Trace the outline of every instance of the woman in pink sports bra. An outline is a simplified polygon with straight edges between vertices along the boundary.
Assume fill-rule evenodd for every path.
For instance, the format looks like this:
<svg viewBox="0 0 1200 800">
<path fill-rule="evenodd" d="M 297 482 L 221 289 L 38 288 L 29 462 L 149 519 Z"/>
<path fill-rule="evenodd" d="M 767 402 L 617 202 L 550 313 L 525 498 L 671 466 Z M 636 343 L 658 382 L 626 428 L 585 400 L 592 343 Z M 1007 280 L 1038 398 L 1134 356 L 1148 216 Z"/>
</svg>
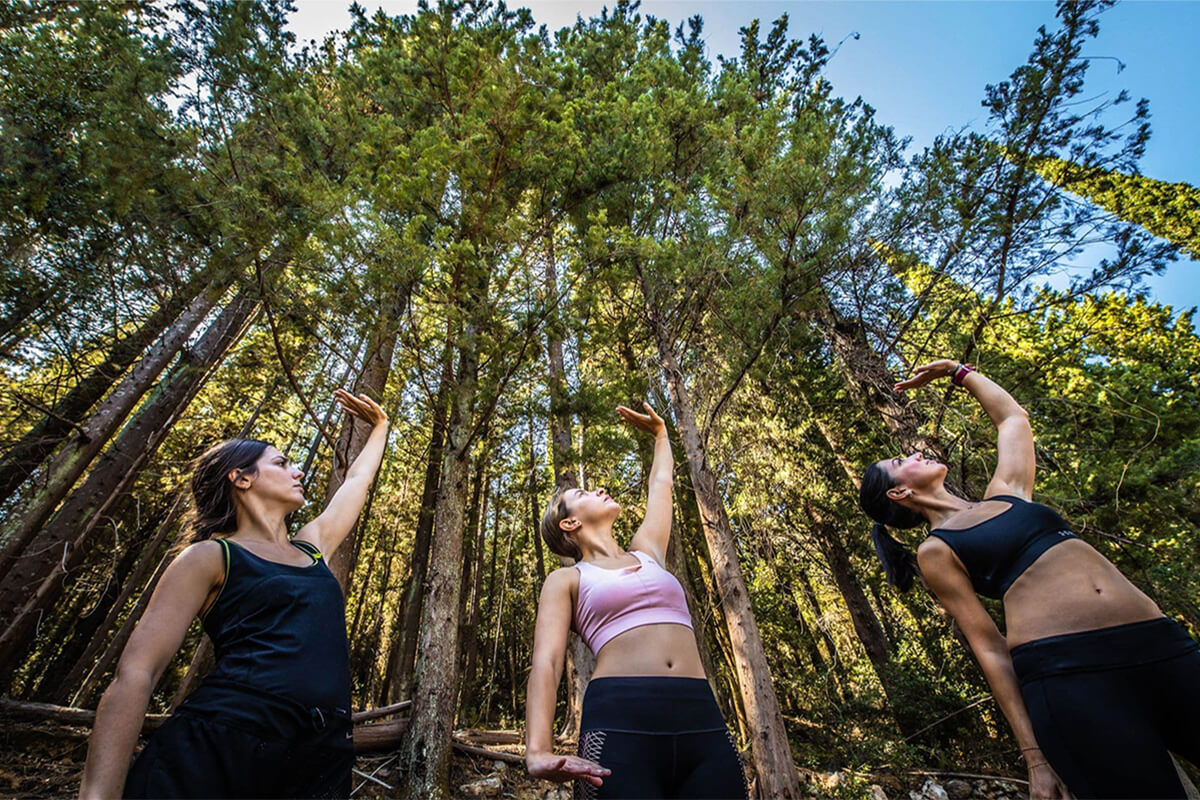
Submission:
<svg viewBox="0 0 1200 800">
<path fill-rule="evenodd" d="M 672 522 L 672 453 L 664 421 L 645 403 L 645 415 L 622 406 L 616 410 L 626 423 L 655 437 L 654 456 L 650 474 L 646 516 L 626 551 L 613 538 L 612 527 L 622 508 L 604 491 L 564 490 L 553 495 L 541 523 L 541 534 L 553 552 L 576 559 L 576 565 L 555 570 L 543 584 L 537 615 L 532 667 L 528 682 L 526 724 L 526 763 L 529 775 L 559 782 L 575 779 L 575 798 L 747 798 L 746 785 L 740 758 L 708 684 L 699 655 L 683 590 L 678 581 L 663 567 Z M 562 676 L 568 634 L 574 628 L 596 654 L 596 666 L 584 698 L 578 756 L 555 756 L 552 733 L 557 686 Z"/>
</svg>

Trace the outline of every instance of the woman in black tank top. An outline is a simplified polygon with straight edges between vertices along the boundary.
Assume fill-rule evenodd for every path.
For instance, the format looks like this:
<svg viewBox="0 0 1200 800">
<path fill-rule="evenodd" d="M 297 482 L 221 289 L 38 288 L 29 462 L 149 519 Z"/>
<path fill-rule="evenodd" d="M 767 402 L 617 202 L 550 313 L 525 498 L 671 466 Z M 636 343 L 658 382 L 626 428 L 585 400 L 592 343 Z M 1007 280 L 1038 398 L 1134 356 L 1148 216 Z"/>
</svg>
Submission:
<svg viewBox="0 0 1200 800">
<path fill-rule="evenodd" d="M 1004 389 L 967 366 L 945 360 L 919 366 L 913 377 L 894 386 L 896 392 L 919 387 L 946 376 L 975 396 L 998 429 L 998 462 L 983 502 L 972 503 L 949 492 L 944 485 L 946 466 L 918 454 L 884 459 L 869 466 L 862 480 L 859 502 L 875 522 L 872 537 L 890 582 L 905 590 L 920 575 L 963 630 L 1028 765 L 1031 798 L 1186 798 L 1169 750 L 1200 764 L 1200 646 L 1098 553 L 1081 541 L 1055 511 L 1030 500 L 1035 472 L 1034 446 L 1028 415 Z M 924 523 L 932 528 L 915 555 L 889 535 L 885 526 L 908 528 Z M 1004 600 L 1009 640 L 999 631 L 976 594 Z M 1031 569 L 1052 550 L 1052 567 Z"/>
<path fill-rule="evenodd" d="M 285 518 L 304 504 L 302 474 L 273 446 L 257 440 L 235 439 L 214 446 L 197 460 L 191 482 L 194 506 L 192 543 L 167 567 L 122 655 L 113 681 L 99 703 L 79 797 L 347 797 L 353 762 L 349 665 L 341 587 L 325 563 L 355 524 L 381 460 L 387 436 L 387 416 L 371 398 L 338 390 L 334 396 L 346 412 L 372 427 L 366 443 L 322 513 L 289 538 Z M 215 647 L 215 668 L 148 742 L 130 769 L 129 762 L 154 686 L 179 647 L 193 617 L 199 616 Z"/>
</svg>

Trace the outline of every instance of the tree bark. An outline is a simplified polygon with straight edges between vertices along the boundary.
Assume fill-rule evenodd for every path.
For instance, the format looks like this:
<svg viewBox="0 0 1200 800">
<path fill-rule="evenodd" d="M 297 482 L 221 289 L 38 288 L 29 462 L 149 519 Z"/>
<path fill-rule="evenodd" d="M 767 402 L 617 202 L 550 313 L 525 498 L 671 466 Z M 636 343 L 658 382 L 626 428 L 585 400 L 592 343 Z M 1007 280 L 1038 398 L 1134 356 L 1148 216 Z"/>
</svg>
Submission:
<svg viewBox="0 0 1200 800">
<path fill-rule="evenodd" d="M 7 521 L 0 536 L 4 543 L 0 556 L 0 580 L 7 582 L 14 577 L 10 572 L 31 540 L 38 536 L 42 526 L 165 368 L 183 347 L 194 329 L 209 312 L 219 298 L 220 287 L 212 287 L 195 299 L 92 414 L 66 442 L 38 479 L 38 489 L 30 493 L 16 513 Z M 14 609 L 11 598 L 4 598 L 0 589 L 0 621 L 8 621 Z M 36 580 L 36 574 L 23 576 L 18 572 L 16 576 L 27 584 Z"/>
<path fill-rule="evenodd" d="M 647 305 L 680 436 L 683 444 L 712 564 L 714 581 L 722 603 L 732 647 L 740 694 L 750 730 L 750 740 L 759 796 L 766 798 L 800 798 L 800 788 L 787 736 L 762 642 L 738 560 L 733 532 L 714 476 L 708 466 L 706 452 L 683 378 L 664 326 L 653 308 L 647 292 Z"/>
<path fill-rule="evenodd" d="M 0 462 L 0 503 L 8 499 L 13 493 L 81 422 L 83 415 L 101 399 L 151 343 L 160 338 L 171 324 L 183 313 L 189 318 L 181 324 L 191 330 L 228 286 L 230 281 L 224 280 L 204 286 L 198 281 L 182 288 L 147 317 L 133 333 L 113 343 L 102 361 L 50 408 L 48 414 L 6 452 Z M 152 381 L 159 373 L 143 371 L 142 381 Z M 199 301 L 199 316 L 187 308 L 197 302 L 203 294 L 207 298 Z M 176 351 L 184 340 L 176 336 L 173 340 Z M 131 399 L 136 403 L 139 393 Z"/>
<path fill-rule="evenodd" d="M 40 612 L 61 595 L 63 575 L 78 566 L 90 548 L 93 530 L 113 501 L 134 482 L 171 428 L 233 344 L 239 339 L 259 311 L 259 301 L 249 290 L 244 289 L 231 300 L 198 341 L 134 414 L 79 488 L 71 494 L 38 537 L 39 547 L 19 558 L 0 584 L 0 618 L 9 621 L 0 637 L 0 671 L 7 676 L 29 640 Z M 291 258 L 279 248 L 272 259 L 282 264 Z"/>
<path fill-rule="evenodd" d="M 363 370 L 354 384 L 353 394 L 366 393 L 381 402 L 390 371 L 398 333 L 396 319 L 403 311 L 403 301 L 388 305 L 388 310 L 381 314 L 369 338 Z M 343 482 L 349 466 L 362 450 L 371 432 L 369 424 L 347 414 L 342 425 L 336 447 L 337 454 L 331 467 L 325 498 L 327 504 Z M 349 582 L 354 564 L 360 519 L 332 555 L 328 557 L 328 565 L 342 587 L 344 596 L 349 594 Z"/>
<path fill-rule="evenodd" d="M 476 266 L 464 300 L 470 304 L 461 336 L 457 337 L 458 367 L 449 396 L 451 400 L 444 455 L 434 520 L 434 544 L 430 553 L 428 579 L 422 615 L 412 718 L 399 752 L 405 772 L 401 795 L 414 800 L 448 797 L 451 737 L 456 710 L 459 644 L 459 604 L 464 514 L 467 499 L 478 380 L 478 344 L 480 307 L 486 300 L 489 271 Z"/>
<path fill-rule="evenodd" d="M 420 508 L 414 542 L 410 576 L 402 603 L 403 614 L 398 617 L 399 626 L 392 640 L 392 650 L 389 656 L 386 702 L 394 702 L 411 697 L 414 664 L 433 534 L 436 505 L 440 483 L 445 444 L 446 418 L 452 372 L 448 355 L 443 358 L 443 371 L 437 395 L 432 408 L 432 429 Z"/>
</svg>

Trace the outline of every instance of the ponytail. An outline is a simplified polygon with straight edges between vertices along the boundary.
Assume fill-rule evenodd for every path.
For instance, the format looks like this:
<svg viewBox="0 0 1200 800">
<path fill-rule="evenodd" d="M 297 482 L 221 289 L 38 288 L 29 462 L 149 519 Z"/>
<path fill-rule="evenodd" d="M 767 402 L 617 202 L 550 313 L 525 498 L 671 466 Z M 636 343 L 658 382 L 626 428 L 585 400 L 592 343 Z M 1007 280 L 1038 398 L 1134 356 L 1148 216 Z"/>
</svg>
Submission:
<svg viewBox="0 0 1200 800">
<path fill-rule="evenodd" d="M 904 592 L 911 588 L 914 579 L 919 573 L 915 554 L 889 534 L 885 525 L 875 521 L 871 534 L 875 550 L 884 568 L 887 581 Z"/>
<path fill-rule="evenodd" d="M 860 487 L 860 505 L 864 512 L 875 521 L 871 535 L 875 550 L 883 566 L 887 580 L 903 592 L 910 588 L 919 571 L 915 554 L 889 534 L 886 526 L 890 525 L 897 528 L 913 528 L 925 521 L 922 515 L 891 500 L 886 494 L 896 483 L 878 464 L 871 464 L 865 472 Z"/>
</svg>

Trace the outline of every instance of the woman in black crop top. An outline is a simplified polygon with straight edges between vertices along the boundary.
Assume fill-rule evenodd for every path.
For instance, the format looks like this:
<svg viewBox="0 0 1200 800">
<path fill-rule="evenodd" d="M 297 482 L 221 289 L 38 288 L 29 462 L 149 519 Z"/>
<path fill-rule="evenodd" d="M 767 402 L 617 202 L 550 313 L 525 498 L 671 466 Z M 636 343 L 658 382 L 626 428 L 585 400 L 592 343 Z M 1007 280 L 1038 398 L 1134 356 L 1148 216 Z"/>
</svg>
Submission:
<svg viewBox="0 0 1200 800">
<path fill-rule="evenodd" d="M 234 439 L 215 446 L 197 459 L 191 482 L 194 503 L 193 540 L 163 573 L 146 611 L 124 649 L 113 680 L 98 707 L 79 797 L 347 797 L 353 762 L 349 665 L 342 592 L 325 562 L 352 529 L 381 460 L 387 436 L 387 416 L 371 398 L 338 390 L 335 396 L 346 412 L 372 426 L 366 443 L 322 513 L 289 538 L 285 518 L 304 504 L 302 475 L 276 448 L 258 440 Z M 129 769 L 129 763 L 154 685 L 177 651 L 193 617 L 199 616 L 214 644 L 216 663 L 211 673 L 154 735 Z"/>
<path fill-rule="evenodd" d="M 1004 389 L 968 367 L 944 359 L 917 368 L 912 378 L 894 385 L 897 392 L 919 387 L 949 375 L 977 399 L 998 430 L 998 462 L 983 501 L 970 502 L 949 492 L 944 485 L 946 466 L 919 454 L 882 459 L 868 467 L 861 485 L 860 504 L 876 522 L 872 535 L 889 580 L 905 591 L 919 574 L 962 629 L 1014 733 L 1028 766 L 1031 798 L 1181 798 L 1186 797 L 1168 750 L 1200 764 L 1200 647 L 1106 559 L 1077 536 L 1054 510 L 1030 501 L 1035 473 L 1034 445 L 1028 415 Z M 908 528 L 927 522 L 932 530 L 914 555 L 888 534 L 885 526 Z M 1006 634 L 1001 634 L 976 594 L 1004 600 Z"/>
</svg>

